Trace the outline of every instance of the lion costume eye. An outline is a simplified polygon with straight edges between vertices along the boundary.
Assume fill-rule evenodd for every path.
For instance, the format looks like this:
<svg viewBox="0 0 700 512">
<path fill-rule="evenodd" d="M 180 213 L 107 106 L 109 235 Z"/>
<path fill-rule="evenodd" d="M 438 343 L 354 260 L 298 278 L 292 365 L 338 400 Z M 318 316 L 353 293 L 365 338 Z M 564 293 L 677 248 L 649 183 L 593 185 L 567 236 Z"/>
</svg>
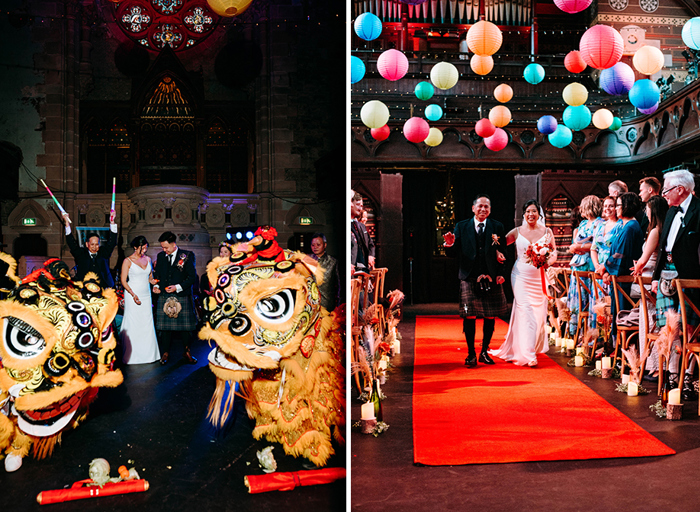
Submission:
<svg viewBox="0 0 700 512">
<path fill-rule="evenodd" d="M 5 317 L 3 339 L 5 348 L 11 356 L 22 359 L 29 359 L 41 353 L 46 346 L 46 342 L 41 334 L 35 329 L 24 321 L 14 317 Z"/>
<path fill-rule="evenodd" d="M 288 289 L 284 289 L 274 295 L 261 299 L 255 306 L 255 310 L 257 314 L 266 320 L 272 323 L 283 323 L 290 319 L 294 313 L 295 291 Z"/>
</svg>

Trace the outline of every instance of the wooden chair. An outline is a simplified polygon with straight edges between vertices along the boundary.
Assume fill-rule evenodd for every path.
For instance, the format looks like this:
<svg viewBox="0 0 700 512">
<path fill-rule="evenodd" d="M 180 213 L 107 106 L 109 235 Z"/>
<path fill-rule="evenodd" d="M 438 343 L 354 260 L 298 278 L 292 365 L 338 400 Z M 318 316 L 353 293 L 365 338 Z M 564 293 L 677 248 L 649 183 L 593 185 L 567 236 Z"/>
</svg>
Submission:
<svg viewBox="0 0 700 512">
<path fill-rule="evenodd" d="M 603 286 L 602 277 L 594 271 L 590 271 L 589 274 L 593 295 L 593 299 L 596 304 L 600 302 L 607 302 L 606 310 L 609 310 L 610 302 L 611 299 Z M 603 339 L 604 343 L 608 342 L 611 334 L 611 325 L 607 325 L 599 334 Z M 593 340 L 593 343 L 591 347 L 590 352 L 586 352 L 590 359 L 594 357 L 597 346 L 597 340 Z"/>
<path fill-rule="evenodd" d="M 378 301 L 384 297 L 384 284 L 387 268 L 375 268 L 370 271 L 369 279 L 372 291 L 368 294 L 370 302 L 375 305 L 377 317 L 379 321 L 377 333 L 381 340 L 386 333 L 386 328 L 384 306 Z"/>
<path fill-rule="evenodd" d="M 651 285 L 652 280 L 652 276 L 638 276 L 636 281 L 640 289 L 641 297 L 639 302 L 640 306 L 640 345 L 643 333 L 650 351 L 653 345 L 659 337 L 658 327 L 651 331 L 649 328 L 649 311 L 655 309 L 656 301 L 656 296 L 646 287 Z M 662 372 L 659 370 L 658 387 L 657 394 L 661 395 L 662 379 Z M 640 371 L 644 372 L 646 358 L 640 361 L 641 366 Z M 659 369 L 663 368 L 664 362 L 661 355 L 659 355 Z M 645 320 L 645 322 L 642 322 L 642 315 Z"/>
<path fill-rule="evenodd" d="M 578 345 L 578 341 L 584 337 L 587 330 L 589 317 L 590 316 L 588 308 L 584 311 L 583 307 L 589 303 L 583 298 L 585 297 L 591 298 L 592 294 L 589 285 L 585 283 L 590 277 L 590 272 L 586 271 L 577 271 L 573 270 L 572 274 L 578 293 L 578 319 L 576 331 L 574 338 L 575 344 Z"/>
<path fill-rule="evenodd" d="M 620 286 L 623 284 L 631 284 L 637 279 L 633 276 L 618 276 L 612 275 L 613 292 L 615 307 L 615 318 L 611 321 L 615 322 L 617 333 L 617 337 L 613 362 L 613 368 L 616 364 L 619 357 L 622 362 L 622 366 L 621 370 L 624 370 L 625 362 L 624 354 L 620 350 L 628 348 L 630 338 L 639 334 L 639 325 L 630 326 L 626 325 L 620 325 L 617 321 L 617 316 L 622 309 L 632 309 L 638 307 L 641 299 L 636 301 Z"/>
<path fill-rule="evenodd" d="M 675 279 L 674 283 L 678 292 L 681 317 L 682 347 L 682 361 L 679 380 L 679 386 L 683 386 L 683 377 L 688 366 L 689 356 L 694 355 L 697 363 L 700 364 L 700 324 L 694 325 L 690 322 L 691 318 L 691 311 L 700 319 L 700 300 L 688 296 L 688 292 L 694 290 L 700 296 L 700 279 Z M 699 402 L 699 415 L 700 413 L 700 400 Z"/>
<path fill-rule="evenodd" d="M 365 276 L 351 278 L 351 298 L 350 302 L 351 312 L 351 332 L 352 342 L 351 359 L 352 363 L 360 364 L 360 340 L 362 336 L 362 332 L 359 320 L 360 300 L 363 290 L 365 290 L 367 280 Z M 365 390 L 365 386 L 369 383 L 364 382 L 363 374 L 359 371 L 355 371 L 355 381 L 360 394 Z"/>
</svg>

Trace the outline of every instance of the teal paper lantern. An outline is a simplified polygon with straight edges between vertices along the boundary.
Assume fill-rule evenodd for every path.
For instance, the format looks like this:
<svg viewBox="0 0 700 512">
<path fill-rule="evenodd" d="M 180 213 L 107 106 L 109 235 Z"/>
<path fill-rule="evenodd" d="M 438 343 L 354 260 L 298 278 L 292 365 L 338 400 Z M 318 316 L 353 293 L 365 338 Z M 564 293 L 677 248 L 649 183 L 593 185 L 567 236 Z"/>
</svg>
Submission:
<svg viewBox="0 0 700 512">
<path fill-rule="evenodd" d="M 561 148 L 567 146 L 571 143 L 572 139 L 572 132 L 567 126 L 559 124 L 555 132 L 547 136 L 549 141 L 554 147 Z"/>
<path fill-rule="evenodd" d="M 443 113 L 442 109 L 439 105 L 435 104 L 431 104 L 426 107 L 425 112 L 425 116 L 428 120 L 433 121 L 437 121 L 442 117 Z"/>
<path fill-rule="evenodd" d="M 578 106 L 569 106 L 564 110 L 563 119 L 564 124 L 570 129 L 574 131 L 579 131 L 585 128 L 590 124 L 592 117 L 590 110 L 584 105 Z"/>
<path fill-rule="evenodd" d="M 355 33 L 363 40 L 370 41 L 376 39 L 382 33 L 382 22 L 377 16 L 369 12 L 367 12 L 360 15 L 355 19 L 354 26 Z"/>
<path fill-rule="evenodd" d="M 660 101 L 660 89 L 651 79 L 640 79 L 635 82 L 628 94 L 629 101 L 638 109 L 649 109 Z"/>
<path fill-rule="evenodd" d="M 613 122 L 609 128 L 610 130 L 615 131 L 621 128 L 622 124 L 622 122 L 620 118 L 618 117 L 614 117 L 613 120 Z"/>
<path fill-rule="evenodd" d="M 684 25 L 682 29 L 682 39 L 684 43 L 690 48 L 696 50 L 700 50 L 700 17 L 694 17 L 687 21 Z"/>
<path fill-rule="evenodd" d="M 359 82 L 364 77 L 366 70 L 364 62 L 359 58 L 355 56 L 351 56 L 351 83 L 353 84 Z"/>
<path fill-rule="evenodd" d="M 415 94 L 418 99 L 426 101 L 430 99 L 434 94 L 434 86 L 429 82 L 423 81 L 418 83 L 415 87 Z"/>
<path fill-rule="evenodd" d="M 530 63 L 525 69 L 523 75 L 526 81 L 531 84 L 538 84 L 543 80 L 545 76 L 545 72 L 543 67 L 539 64 L 535 63 Z"/>
</svg>

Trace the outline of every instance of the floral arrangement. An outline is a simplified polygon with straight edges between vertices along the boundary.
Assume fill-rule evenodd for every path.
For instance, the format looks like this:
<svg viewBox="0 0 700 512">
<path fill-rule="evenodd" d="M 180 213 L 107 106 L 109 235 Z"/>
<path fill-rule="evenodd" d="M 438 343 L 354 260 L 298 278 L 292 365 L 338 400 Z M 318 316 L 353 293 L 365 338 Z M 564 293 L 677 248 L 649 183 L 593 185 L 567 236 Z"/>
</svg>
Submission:
<svg viewBox="0 0 700 512">
<path fill-rule="evenodd" d="M 526 251 L 525 254 L 526 261 L 539 269 L 545 267 L 551 254 L 551 249 L 548 244 L 534 243 L 529 246 Z"/>
</svg>

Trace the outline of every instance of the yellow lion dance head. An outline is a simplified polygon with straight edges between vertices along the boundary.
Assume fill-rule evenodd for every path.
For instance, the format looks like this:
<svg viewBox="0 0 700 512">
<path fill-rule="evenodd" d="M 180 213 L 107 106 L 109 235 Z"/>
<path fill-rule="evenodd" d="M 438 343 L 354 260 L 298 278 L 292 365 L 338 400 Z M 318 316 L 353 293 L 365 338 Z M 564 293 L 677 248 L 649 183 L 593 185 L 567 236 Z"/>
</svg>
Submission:
<svg viewBox="0 0 700 512">
<path fill-rule="evenodd" d="M 216 345 L 209 355 L 209 366 L 217 378 L 217 387 L 209 407 L 209 418 L 215 426 L 222 426 L 233 409 L 233 393 L 226 393 L 226 384 L 233 385 L 238 381 L 250 417 L 256 420 L 253 437 L 281 443 L 287 454 L 305 457 L 321 467 L 333 453 L 332 437 L 341 442 L 345 419 L 344 340 L 344 307 L 337 308 L 331 315 L 321 306 L 318 285 L 322 277 L 322 270 L 313 259 L 303 254 L 282 250 L 274 239 L 277 233 L 273 228 L 265 227 L 258 230 L 255 237 L 247 244 L 239 244 L 230 258 L 215 258 L 206 269 L 213 293 L 205 300 L 206 324 L 199 334 L 200 339 L 215 341 Z"/>
<path fill-rule="evenodd" d="M 117 311 L 117 298 L 114 290 L 101 288 L 94 274 L 88 274 L 83 282 L 72 282 L 66 264 L 57 259 L 48 260 L 43 267 L 21 280 L 16 277 L 16 262 L 8 255 L 0 252 L 0 290 L 9 293 L 8 299 L 0 301 L 0 321 L 2 332 L 0 347 L 0 458 L 4 453 L 6 471 L 17 470 L 33 445 L 33 456 L 40 459 L 50 455 L 63 432 L 78 425 L 86 416 L 89 404 L 95 399 L 99 387 L 119 385 L 123 379 L 121 372 L 114 368 L 116 342 L 111 326 Z"/>
</svg>

